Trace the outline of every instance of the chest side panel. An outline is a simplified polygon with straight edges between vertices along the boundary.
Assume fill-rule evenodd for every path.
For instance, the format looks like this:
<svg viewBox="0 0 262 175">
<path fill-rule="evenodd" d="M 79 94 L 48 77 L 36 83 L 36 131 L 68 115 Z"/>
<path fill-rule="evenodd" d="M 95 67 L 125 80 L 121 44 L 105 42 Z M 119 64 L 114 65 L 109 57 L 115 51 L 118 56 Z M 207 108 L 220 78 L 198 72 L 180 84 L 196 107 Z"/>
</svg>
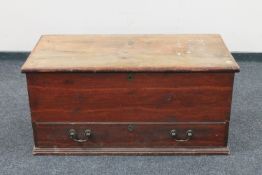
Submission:
<svg viewBox="0 0 262 175">
<path fill-rule="evenodd" d="M 27 77 L 32 119 L 34 121 L 41 122 L 50 121 L 57 122 L 62 121 L 111 122 L 132 121 L 136 122 L 151 121 L 168 121 L 172 122 L 185 121 L 222 121 L 229 120 L 231 104 L 232 89 L 234 76 L 234 73 L 131 73 L 36 73 L 28 73 Z"/>
</svg>

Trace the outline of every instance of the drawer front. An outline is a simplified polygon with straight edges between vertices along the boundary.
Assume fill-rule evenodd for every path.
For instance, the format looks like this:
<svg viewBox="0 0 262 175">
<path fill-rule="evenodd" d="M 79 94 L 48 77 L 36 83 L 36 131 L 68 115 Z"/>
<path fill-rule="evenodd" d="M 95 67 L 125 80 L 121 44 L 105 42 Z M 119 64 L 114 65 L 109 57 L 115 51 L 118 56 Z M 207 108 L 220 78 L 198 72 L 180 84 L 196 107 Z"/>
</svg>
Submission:
<svg viewBox="0 0 262 175">
<path fill-rule="evenodd" d="M 27 75 L 31 112 L 33 121 L 40 122 L 105 122 L 168 122 L 186 122 L 190 121 L 201 122 L 213 122 L 229 120 L 234 73 L 135 73 L 131 74 L 125 73 L 32 73 Z"/>
<path fill-rule="evenodd" d="M 227 137 L 228 123 L 198 124 L 150 123 L 87 123 L 83 124 L 75 123 L 34 123 L 33 128 L 34 126 L 35 146 L 41 148 L 82 148 L 80 147 L 90 148 L 145 148 L 143 147 L 152 148 L 193 147 L 218 147 L 226 146 L 227 142 Z"/>
</svg>

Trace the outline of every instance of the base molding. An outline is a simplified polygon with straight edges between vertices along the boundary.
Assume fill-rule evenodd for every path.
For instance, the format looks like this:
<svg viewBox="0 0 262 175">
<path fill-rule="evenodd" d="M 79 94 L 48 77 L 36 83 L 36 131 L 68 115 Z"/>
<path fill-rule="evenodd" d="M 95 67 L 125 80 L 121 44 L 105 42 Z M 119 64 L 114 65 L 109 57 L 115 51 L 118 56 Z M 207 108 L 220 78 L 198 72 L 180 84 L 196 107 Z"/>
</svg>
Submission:
<svg viewBox="0 0 262 175">
<path fill-rule="evenodd" d="M 192 148 L 194 147 L 186 148 L 42 148 L 34 147 L 33 150 L 33 155 L 228 155 L 230 152 L 228 147 L 224 147 L 204 148 Z"/>
</svg>

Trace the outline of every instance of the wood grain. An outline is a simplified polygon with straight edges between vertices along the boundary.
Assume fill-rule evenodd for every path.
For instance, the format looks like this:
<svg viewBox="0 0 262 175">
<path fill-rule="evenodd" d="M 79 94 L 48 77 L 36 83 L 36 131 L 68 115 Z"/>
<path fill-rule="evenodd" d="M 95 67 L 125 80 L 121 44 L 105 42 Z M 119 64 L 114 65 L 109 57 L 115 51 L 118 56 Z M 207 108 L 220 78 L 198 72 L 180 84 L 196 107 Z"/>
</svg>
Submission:
<svg viewBox="0 0 262 175">
<path fill-rule="evenodd" d="M 119 71 L 168 71 L 178 72 L 221 71 L 229 71 L 234 72 L 239 70 L 239 67 L 225 45 L 220 35 L 205 35 L 200 35 L 48 35 L 42 36 L 37 45 L 32 52 L 22 68 L 22 72 L 101 72 L 108 71 L 112 72 Z"/>
<path fill-rule="evenodd" d="M 210 147 L 221 147 L 226 146 L 226 134 L 228 123 L 224 122 L 218 123 L 210 123 L 206 124 L 200 123 L 183 123 L 185 124 L 177 123 L 102 123 L 49 123 L 34 123 L 34 129 L 36 141 L 35 146 L 41 148 L 71 148 L 75 147 L 88 148 L 162 148 L 185 147 L 197 147 L 201 146 Z M 90 129 L 92 132 L 91 138 L 86 142 L 80 143 L 76 142 L 69 138 L 68 134 L 70 129 L 75 129 L 80 136 L 78 136 L 82 139 L 86 138 L 83 135 L 85 129 Z M 184 139 L 186 136 L 186 131 L 190 129 L 193 131 L 193 137 L 188 141 L 182 142 L 178 142 L 170 136 L 170 131 L 173 129 L 177 130 L 178 139 Z M 130 124 L 132 124 L 133 130 L 129 131 Z"/>
<path fill-rule="evenodd" d="M 40 40 L 22 67 L 22 72 L 26 72 L 29 100 L 32 120 L 35 146 L 32 154 L 43 155 L 156 155 L 169 155 L 180 154 L 184 155 L 215 154 L 229 154 L 229 149 L 227 145 L 234 75 L 240 69 L 219 35 L 44 35 Z M 69 129 L 76 129 L 80 139 L 85 139 L 83 134 L 85 129 L 91 129 L 91 137 L 87 142 L 77 143 L 69 137 Z M 170 136 L 170 130 L 177 130 L 177 139 L 185 139 L 187 130 L 193 130 L 193 137 L 189 140 L 180 143 Z"/>
<path fill-rule="evenodd" d="M 232 89 L 234 74 L 230 73 L 211 73 L 207 74 L 203 73 L 182 73 L 178 74 L 172 73 L 140 73 L 132 74 L 132 79 L 127 78 L 131 75 L 124 73 L 29 73 L 28 72 L 27 77 L 32 119 L 34 121 L 51 121 L 55 122 L 64 121 L 94 121 L 98 122 L 113 121 L 158 121 L 169 122 L 184 121 L 228 121 L 230 117 Z"/>
</svg>

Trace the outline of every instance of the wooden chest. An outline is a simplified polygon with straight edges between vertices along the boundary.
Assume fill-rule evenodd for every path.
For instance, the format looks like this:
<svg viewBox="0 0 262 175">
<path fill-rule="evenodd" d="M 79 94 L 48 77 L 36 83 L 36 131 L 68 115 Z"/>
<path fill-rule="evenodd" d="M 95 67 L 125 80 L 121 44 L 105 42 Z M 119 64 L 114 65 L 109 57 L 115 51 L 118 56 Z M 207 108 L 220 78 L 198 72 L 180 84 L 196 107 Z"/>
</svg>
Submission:
<svg viewBox="0 0 262 175">
<path fill-rule="evenodd" d="M 239 72 L 239 67 L 224 44 L 219 35 L 64 35 L 47 35 L 42 37 L 23 66 L 21 71 L 26 73 L 35 145 L 32 153 L 37 155 L 54 154 L 94 155 L 109 154 L 161 155 L 168 154 L 228 154 L 230 150 L 227 146 L 234 76 L 235 72 Z"/>
</svg>

